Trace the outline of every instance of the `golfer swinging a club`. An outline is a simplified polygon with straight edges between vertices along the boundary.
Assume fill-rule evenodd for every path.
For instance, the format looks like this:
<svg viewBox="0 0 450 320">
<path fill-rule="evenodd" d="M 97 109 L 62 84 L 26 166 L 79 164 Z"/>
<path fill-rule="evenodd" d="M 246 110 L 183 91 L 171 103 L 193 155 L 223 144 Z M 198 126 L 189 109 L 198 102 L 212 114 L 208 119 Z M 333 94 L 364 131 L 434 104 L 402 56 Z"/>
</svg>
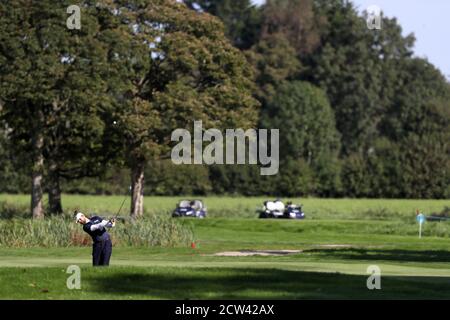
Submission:
<svg viewBox="0 0 450 320">
<path fill-rule="evenodd" d="M 76 223 L 83 225 L 83 230 L 90 235 L 93 241 L 93 250 L 92 254 L 93 260 L 93 266 L 108 266 L 112 252 L 112 244 L 109 233 L 106 230 L 106 228 L 111 228 L 115 226 L 115 219 L 108 220 L 104 220 L 98 216 L 92 216 L 89 220 L 83 213 L 79 212 L 75 212 L 75 217 Z"/>
</svg>

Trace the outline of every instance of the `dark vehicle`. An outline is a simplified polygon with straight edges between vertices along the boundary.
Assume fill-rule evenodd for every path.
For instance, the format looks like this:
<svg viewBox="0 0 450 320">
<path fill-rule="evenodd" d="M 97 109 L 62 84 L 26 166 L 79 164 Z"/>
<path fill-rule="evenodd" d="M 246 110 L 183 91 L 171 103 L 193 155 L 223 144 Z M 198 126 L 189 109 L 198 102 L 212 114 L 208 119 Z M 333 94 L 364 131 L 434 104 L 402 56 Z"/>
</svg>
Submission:
<svg viewBox="0 0 450 320">
<path fill-rule="evenodd" d="M 263 209 L 259 211 L 259 218 L 273 218 L 296 219 L 305 219 L 305 214 L 302 209 L 302 206 L 293 204 L 290 202 L 288 202 L 286 207 L 281 200 L 276 200 L 274 201 L 265 201 L 264 204 Z"/>
<path fill-rule="evenodd" d="M 172 217 L 188 217 L 205 218 L 207 214 L 207 209 L 206 207 L 201 200 L 183 200 L 178 203 L 177 207 L 172 214 Z"/>
</svg>

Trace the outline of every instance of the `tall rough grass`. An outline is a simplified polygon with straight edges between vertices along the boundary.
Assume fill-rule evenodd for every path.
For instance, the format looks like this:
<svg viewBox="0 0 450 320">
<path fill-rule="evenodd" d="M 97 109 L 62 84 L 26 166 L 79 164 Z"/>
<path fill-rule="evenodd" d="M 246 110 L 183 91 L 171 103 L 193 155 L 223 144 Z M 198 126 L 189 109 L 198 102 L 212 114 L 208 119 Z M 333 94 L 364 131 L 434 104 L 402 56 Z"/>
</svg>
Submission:
<svg viewBox="0 0 450 320">
<path fill-rule="evenodd" d="M 185 225 L 174 219 L 169 216 L 151 215 L 134 222 L 117 223 L 114 233 L 119 244 L 131 246 L 169 246 L 186 245 L 192 243 L 194 240 L 194 234 L 192 228 Z"/>
<path fill-rule="evenodd" d="M 30 214 L 29 206 L 27 206 L 23 203 L 18 204 L 16 203 L 12 203 L 8 201 L 0 201 L 0 219 L 24 218 L 31 217 L 31 212 Z"/>
<path fill-rule="evenodd" d="M 23 218 L 0 219 L 0 246 L 5 247 L 63 247 L 91 245 L 91 238 L 83 231 L 81 226 L 76 224 L 70 217 L 48 217 L 42 220 L 35 220 Z M 134 222 L 129 221 L 121 222 L 117 222 L 116 228 L 111 229 L 110 233 L 114 244 L 121 246 L 180 246 L 190 244 L 194 239 L 193 231 L 189 228 L 170 218 L 170 217 L 149 216 Z"/>
</svg>

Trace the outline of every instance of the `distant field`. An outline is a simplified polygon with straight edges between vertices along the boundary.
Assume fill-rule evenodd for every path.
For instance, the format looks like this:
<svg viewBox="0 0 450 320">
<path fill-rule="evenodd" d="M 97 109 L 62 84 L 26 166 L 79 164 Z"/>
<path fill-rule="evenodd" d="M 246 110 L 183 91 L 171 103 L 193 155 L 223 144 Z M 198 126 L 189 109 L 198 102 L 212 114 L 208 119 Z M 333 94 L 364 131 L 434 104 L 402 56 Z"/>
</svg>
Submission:
<svg viewBox="0 0 450 320">
<path fill-rule="evenodd" d="M 390 220 L 398 218 L 413 218 L 417 208 L 426 214 L 442 212 L 446 207 L 450 207 L 450 200 L 415 200 L 393 199 L 349 199 L 285 198 L 283 200 L 303 204 L 308 219 L 385 219 Z M 224 197 L 211 196 L 199 198 L 204 200 L 211 217 L 239 217 L 248 218 L 257 216 L 255 211 L 260 208 L 267 197 Z M 63 195 L 63 206 L 68 213 L 76 209 L 90 213 L 115 213 L 119 208 L 124 198 L 123 196 L 107 196 Z M 153 214 L 166 214 L 175 208 L 177 202 L 185 197 L 170 197 L 148 196 L 145 200 L 145 212 Z M 0 203 L 5 202 L 22 207 L 27 211 L 30 200 L 29 195 L 10 195 L 0 194 Z M 122 212 L 126 213 L 129 206 L 129 199 L 127 199 Z"/>
<path fill-rule="evenodd" d="M 257 219 L 255 211 L 266 198 L 224 197 L 203 197 L 211 215 L 205 219 L 178 219 L 174 222 L 193 231 L 195 247 L 186 244 L 173 247 L 121 245 L 114 246 L 111 268 L 95 269 L 90 266 L 90 246 L 27 247 L 21 248 L 0 246 L 0 299 L 227 299 L 359 299 L 402 298 L 411 299 L 450 298 L 450 221 L 426 222 L 423 231 L 423 237 L 419 239 L 415 211 L 417 207 L 426 214 L 443 212 L 450 204 L 448 200 L 289 199 L 303 205 L 308 218 L 302 221 Z M 77 208 L 88 213 L 115 213 L 123 200 L 123 196 L 87 196 L 63 195 L 63 205 L 68 213 Z M 145 197 L 145 215 L 168 215 L 181 197 Z M 22 195 L 0 195 L 0 208 L 27 211 L 30 197 Z M 287 250 L 301 250 L 293 255 L 269 256 L 217 256 L 216 254 L 230 251 L 243 253 L 256 250 Z M 66 267 L 74 264 L 80 266 L 82 271 L 82 290 L 70 290 L 66 288 Z M 371 264 L 381 268 L 381 290 L 367 290 L 367 268 Z M 49 230 L 63 226 L 56 220 L 46 219 Z M 125 223 L 111 232 L 113 239 L 126 227 Z M 15 225 L 28 221 L 19 219 Z M 0 223 L 10 223 L 4 217 Z"/>
</svg>

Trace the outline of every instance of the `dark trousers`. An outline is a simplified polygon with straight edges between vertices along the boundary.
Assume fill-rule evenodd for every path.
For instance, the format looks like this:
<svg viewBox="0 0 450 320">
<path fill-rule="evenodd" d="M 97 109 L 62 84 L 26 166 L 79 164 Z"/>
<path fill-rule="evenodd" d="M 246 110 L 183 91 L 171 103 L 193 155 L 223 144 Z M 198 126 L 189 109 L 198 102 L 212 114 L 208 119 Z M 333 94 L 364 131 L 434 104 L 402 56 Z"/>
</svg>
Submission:
<svg viewBox="0 0 450 320">
<path fill-rule="evenodd" d="M 93 260 L 93 266 L 108 266 L 112 252 L 112 243 L 110 239 L 102 241 L 96 242 L 93 243 L 93 250 L 92 254 Z"/>
</svg>

